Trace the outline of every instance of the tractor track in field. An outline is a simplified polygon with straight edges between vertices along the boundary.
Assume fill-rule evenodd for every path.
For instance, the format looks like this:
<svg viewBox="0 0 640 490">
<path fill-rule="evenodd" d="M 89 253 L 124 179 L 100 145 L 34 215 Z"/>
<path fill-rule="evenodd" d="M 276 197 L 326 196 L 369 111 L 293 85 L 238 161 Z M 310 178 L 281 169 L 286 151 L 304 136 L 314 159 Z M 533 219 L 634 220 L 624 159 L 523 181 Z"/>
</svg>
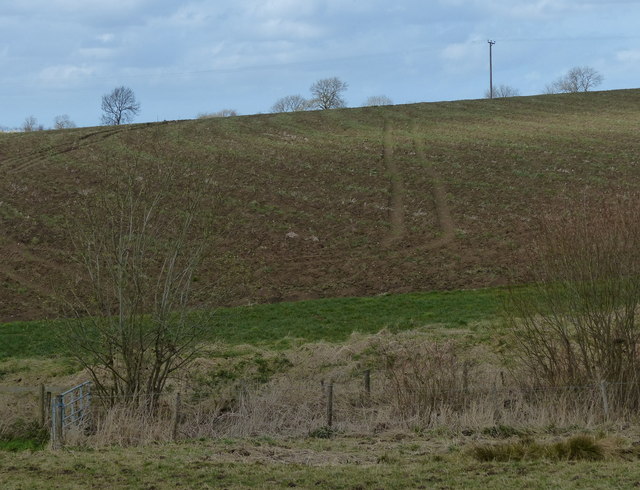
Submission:
<svg viewBox="0 0 640 490">
<path fill-rule="evenodd" d="M 404 203 L 404 192 L 403 176 L 394 158 L 394 139 L 392 125 L 385 119 L 383 129 L 383 145 L 382 162 L 379 168 L 389 176 L 390 185 L 389 202 L 389 212 L 390 228 L 386 236 L 382 238 L 380 242 L 382 249 L 356 249 L 351 251 L 334 253 L 330 255 L 324 254 L 308 254 L 288 259 L 283 259 L 278 263 L 278 267 L 285 270 L 298 269 L 301 265 L 312 266 L 329 266 L 339 264 L 349 260 L 366 259 L 367 257 L 378 256 L 382 253 L 395 253 L 395 245 L 399 244 L 406 235 Z"/>
<path fill-rule="evenodd" d="M 416 156 L 420 163 L 425 170 L 432 183 L 432 194 L 439 226 L 441 230 L 442 236 L 436 239 L 414 248 L 414 250 L 431 250 L 442 247 L 452 242 L 455 237 L 455 227 L 450 208 L 447 198 L 447 194 L 443 179 L 436 169 L 433 164 L 426 156 L 424 141 L 418 135 L 414 130 L 413 140 Z"/>
<path fill-rule="evenodd" d="M 404 256 L 418 252 L 429 251 L 444 247 L 453 242 L 455 235 L 455 225 L 447 198 L 447 194 L 443 179 L 426 155 L 424 142 L 415 129 L 412 139 L 416 158 L 425 171 L 431 182 L 431 197 L 434 204 L 438 226 L 440 230 L 440 236 L 434 239 L 418 245 L 406 247 L 399 246 L 407 235 L 405 220 L 405 205 L 404 200 L 405 190 L 402 172 L 394 158 L 394 139 L 393 130 L 389 122 L 385 120 L 383 134 L 383 151 L 381 168 L 390 178 L 389 212 L 390 228 L 386 236 L 380 242 L 381 248 L 356 249 L 348 252 L 335 252 L 331 255 L 325 254 L 306 254 L 279 261 L 277 266 L 282 270 L 298 269 L 302 266 L 312 267 L 338 265 L 346 261 L 361 260 L 371 257 L 378 257 L 382 254 L 394 254 L 398 253 Z"/>
<path fill-rule="evenodd" d="M 389 216 L 390 228 L 386 237 L 381 241 L 381 245 L 385 248 L 390 248 L 402 241 L 406 234 L 404 202 L 404 196 L 405 192 L 402 173 L 394 158 L 394 144 L 393 131 L 391 125 L 388 120 L 385 119 L 383 133 L 383 159 L 386 173 L 389 177 L 390 182 L 389 205 Z"/>
</svg>

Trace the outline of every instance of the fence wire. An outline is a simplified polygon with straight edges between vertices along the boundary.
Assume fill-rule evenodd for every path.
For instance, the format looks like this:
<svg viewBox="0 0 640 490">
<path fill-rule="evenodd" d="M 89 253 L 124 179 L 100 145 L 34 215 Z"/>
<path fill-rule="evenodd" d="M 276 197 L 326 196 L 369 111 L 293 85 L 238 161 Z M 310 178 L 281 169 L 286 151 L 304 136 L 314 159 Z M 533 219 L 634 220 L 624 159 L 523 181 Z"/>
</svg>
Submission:
<svg viewBox="0 0 640 490">
<path fill-rule="evenodd" d="M 175 393 L 151 394 L 133 397 L 107 398 L 109 402 L 96 409 L 97 431 L 118 432 L 117 422 L 124 433 L 123 421 L 130 420 L 132 427 L 147 427 L 147 436 L 170 439 L 174 433 L 179 438 L 265 436 L 296 436 L 313 434 L 322 428 L 349 433 L 376 433 L 396 429 L 477 429 L 500 426 L 539 428 L 576 426 L 589 427 L 605 423 L 626 424 L 640 421 L 640 409 L 627 392 L 639 390 L 638 384 L 629 383 L 595 384 L 552 387 L 470 387 L 466 389 L 400 389 L 388 379 L 373 377 L 367 390 L 361 379 L 344 380 L 339 383 L 319 383 L 315 381 L 294 386 L 283 380 L 269 384 L 243 383 L 226 391 L 182 391 L 178 402 Z M 157 401 L 153 412 L 142 410 L 148 398 Z M 135 403 L 117 403 L 135 399 Z"/>
<path fill-rule="evenodd" d="M 346 433 L 378 433 L 396 429 L 425 430 L 443 428 L 454 430 L 485 430 L 489 427 L 517 427 L 530 429 L 574 426 L 586 428 L 610 424 L 621 426 L 640 422 L 640 385 L 636 383 L 605 383 L 559 386 L 507 386 L 494 383 L 447 388 L 425 384 L 399 384 L 391 377 L 374 373 L 368 380 L 358 376 L 342 378 L 333 382 L 314 379 L 303 382 L 285 377 L 265 383 L 246 381 L 216 389 L 198 389 L 174 386 L 168 392 L 125 395 L 107 395 L 95 392 L 92 398 L 90 427 L 84 427 L 78 438 L 89 436 L 108 444 L 128 445 L 185 438 L 212 437 L 285 436 L 325 435 L 334 431 Z M 75 443 L 72 437 L 66 443 Z"/>
</svg>

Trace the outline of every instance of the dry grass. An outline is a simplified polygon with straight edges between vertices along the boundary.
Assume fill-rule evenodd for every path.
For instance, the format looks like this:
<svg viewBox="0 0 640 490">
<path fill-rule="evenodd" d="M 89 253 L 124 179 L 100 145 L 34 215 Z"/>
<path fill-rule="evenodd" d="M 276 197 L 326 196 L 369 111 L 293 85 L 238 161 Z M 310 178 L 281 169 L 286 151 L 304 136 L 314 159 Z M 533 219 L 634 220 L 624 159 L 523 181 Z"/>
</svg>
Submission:
<svg viewBox="0 0 640 490">
<path fill-rule="evenodd" d="M 267 381 L 231 377 L 211 391 L 196 386 L 194 380 L 203 379 L 192 372 L 189 379 L 176 380 L 170 389 L 182 392 L 177 431 L 178 439 L 270 437 L 329 437 L 336 434 L 366 435 L 439 431 L 462 434 L 509 434 L 544 433 L 569 427 L 591 430 L 606 426 L 613 430 L 638 421 L 634 411 L 610 407 L 609 418 L 605 417 L 599 386 L 571 387 L 533 390 L 520 386 L 493 363 L 470 363 L 470 350 L 462 351 L 453 342 L 433 343 L 414 331 L 396 335 L 383 332 L 375 336 L 354 335 L 349 343 L 338 345 L 322 343 L 302 346 L 286 353 L 273 354 L 271 359 L 285 357 L 288 368 L 271 374 Z M 160 411 L 153 416 L 126 406 L 97 410 L 91 435 L 76 433 L 67 443 L 98 447 L 139 445 L 172 440 L 174 393 L 167 393 L 160 400 Z M 327 386 L 333 381 L 333 426 L 328 430 L 326 416 Z M 371 390 L 368 395 L 364 389 L 363 369 L 371 369 Z M 224 366 L 201 362 L 199 369 L 220 372 Z M 260 366 L 269 358 L 266 354 L 261 357 Z M 236 366 L 248 364 L 234 360 Z M 473 355 L 483 356 L 477 348 Z M 492 357 L 485 351 L 484 359 Z"/>
<path fill-rule="evenodd" d="M 38 397 L 31 393 L 10 394 L 0 393 L 0 439 L 15 436 L 15 427 L 26 421 L 36 421 L 39 417 Z"/>
</svg>

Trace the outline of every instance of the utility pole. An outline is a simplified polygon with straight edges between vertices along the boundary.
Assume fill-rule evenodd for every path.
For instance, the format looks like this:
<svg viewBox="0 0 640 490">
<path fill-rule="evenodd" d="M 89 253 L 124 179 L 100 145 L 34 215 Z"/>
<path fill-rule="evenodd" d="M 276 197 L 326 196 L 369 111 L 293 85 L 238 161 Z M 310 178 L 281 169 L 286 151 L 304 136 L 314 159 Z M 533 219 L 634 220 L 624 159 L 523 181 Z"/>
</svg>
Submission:
<svg viewBox="0 0 640 490">
<path fill-rule="evenodd" d="M 489 40 L 488 39 L 489 49 L 489 58 L 490 78 L 490 99 L 493 99 L 493 91 L 492 72 L 492 47 L 495 43 L 495 41 Z"/>
</svg>

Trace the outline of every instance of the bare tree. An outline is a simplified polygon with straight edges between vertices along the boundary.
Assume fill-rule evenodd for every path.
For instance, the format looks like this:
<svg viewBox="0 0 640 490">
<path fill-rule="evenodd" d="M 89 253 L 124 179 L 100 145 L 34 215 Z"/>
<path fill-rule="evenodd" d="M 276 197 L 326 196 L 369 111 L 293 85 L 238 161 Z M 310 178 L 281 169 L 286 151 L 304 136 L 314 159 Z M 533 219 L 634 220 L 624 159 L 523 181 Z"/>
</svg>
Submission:
<svg viewBox="0 0 640 490">
<path fill-rule="evenodd" d="M 388 97 L 384 95 L 378 95 L 376 96 L 371 96 L 367 98 L 363 105 L 364 106 L 378 106 L 391 105 L 393 104 L 392 100 Z"/>
<path fill-rule="evenodd" d="M 80 300 L 84 290 L 73 299 L 76 320 L 68 321 L 61 339 L 75 358 L 90 372 L 98 391 L 114 400 L 133 401 L 150 408 L 154 407 L 170 376 L 187 365 L 194 358 L 204 331 L 203 324 L 188 313 L 187 306 L 192 290 L 194 274 L 198 266 L 206 238 L 194 233 L 194 229 L 206 229 L 195 225 L 202 215 L 197 213 L 204 193 L 202 179 L 199 183 L 183 165 L 170 166 L 137 161 L 122 162 L 112 161 L 102 167 L 101 189 L 87 193 L 79 207 L 83 213 L 74 224 L 76 256 L 88 279 L 88 284 L 81 283 L 91 291 L 89 300 Z M 179 193 L 171 192 L 177 187 L 181 189 Z"/>
<path fill-rule="evenodd" d="M 529 383 L 548 386 L 594 384 L 600 381 L 614 383 L 613 392 L 621 402 L 640 404 L 640 326 L 637 315 L 640 310 L 640 225 L 637 219 L 640 208 L 638 196 L 612 202 L 598 201 L 563 216 L 545 219 L 537 242 L 532 244 L 531 270 L 536 282 L 526 290 L 514 290 L 510 296 L 508 311 L 516 348 L 515 353 L 525 371 L 525 376 Z"/>
<path fill-rule="evenodd" d="M 64 114 L 65 115 L 59 115 L 55 117 L 54 122 L 54 129 L 66 129 L 75 128 L 76 124 L 72 121 L 68 115 Z"/>
<path fill-rule="evenodd" d="M 346 106 L 346 102 L 341 95 L 348 88 L 348 84 L 336 77 L 317 80 L 310 88 L 313 97 L 311 101 L 312 107 L 323 110 L 337 108 L 342 108 Z"/>
<path fill-rule="evenodd" d="M 223 117 L 233 117 L 239 115 L 237 111 L 233 109 L 223 109 L 219 111 L 214 113 L 202 113 L 198 114 L 197 118 L 200 119 L 214 118 Z"/>
<path fill-rule="evenodd" d="M 44 126 L 38 123 L 37 118 L 32 115 L 27 117 L 26 117 L 21 127 L 22 131 L 26 132 L 39 131 L 43 130 Z"/>
<path fill-rule="evenodd" d="M 300 95 L 290 95 L 279 99 L 272 107 L 271 111 L 275 113 L 288 112 L 292 112 L 308 110 L 311 106 L 310 101 L 304 98 Z"/>
<path fill-rule="evenodd" d="M 586 66 L 581 67 L 573 67 L 563 76 L 546 86 L 545 93 L 549 94 L 560 93 L 569 93 L 586 92 L 601 84 L 604 78 L 598 71 L 593 68 Z"/>
<path fill-rule="evenodd" d="M 138 113 L 140 109 L 140 105 L 135 96 L 134 92 L 129 87 L 121 86 L 116 88 L 111 92 L 103 96 L 101 105 L 103 113 L 102 118 L 102 123 L 106 125 L 119 125 L 131 122 Z"/>
<path fill-rule="evenodd" d="M 519 89 L 515 88 L 508 85 L 499 85 L 498 87 L 494 87 L 493 92 L 493 98 L 502 98 L 519 96 L 520 94 Z M 485 98 L 491 98 L 491 94 L 490 90 L 487 90 L 484 95 Z"/>
</svg>

